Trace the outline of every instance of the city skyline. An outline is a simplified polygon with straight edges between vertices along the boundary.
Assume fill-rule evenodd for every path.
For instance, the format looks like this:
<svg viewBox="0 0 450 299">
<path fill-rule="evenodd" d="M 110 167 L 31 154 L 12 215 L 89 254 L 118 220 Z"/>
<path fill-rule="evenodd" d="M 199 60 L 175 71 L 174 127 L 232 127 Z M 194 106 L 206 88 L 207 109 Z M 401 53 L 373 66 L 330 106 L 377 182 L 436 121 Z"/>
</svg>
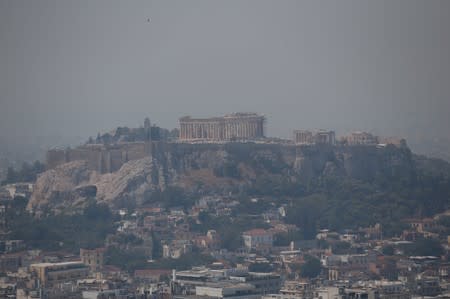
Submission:
<svg viewBox="0 0 450 299">
<path fill-rule="evenodd" d="M 450 298 L 450 116 L 450 0 L 309 0 L 281 1 L 265 0 L 181 1 L 147 0 L 0 0 L 0 297 L 22 299 L 124 298 L 135 299 L 387 299 Z"/>
</svg>

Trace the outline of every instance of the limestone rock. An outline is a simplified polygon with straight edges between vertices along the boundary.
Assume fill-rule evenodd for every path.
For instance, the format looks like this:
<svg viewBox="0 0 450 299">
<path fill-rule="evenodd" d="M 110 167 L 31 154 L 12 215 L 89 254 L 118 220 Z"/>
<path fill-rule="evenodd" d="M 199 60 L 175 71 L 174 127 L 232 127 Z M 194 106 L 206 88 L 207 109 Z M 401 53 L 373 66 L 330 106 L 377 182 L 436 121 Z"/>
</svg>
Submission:
<svg viewBox="0 0 450 299">
<path fill-rule="evenodd" d="M 89 170 L 86 161 L 75 161 L 61 165 L 54 169 L 44 172 L 37 180 L 35 189 L 32 195 L 27 208 L 38 216 L 47 214 L 51 212 L 56 213 L 66 212 L 73 213 L 78 211 L 84 207 L 89 199 L 95 198 L 112 206 L 123 205 L 124 201 L 142 202 L 146 193 L 158 186 L 158 182 L 154 182 L 153 165 L 152 158 L 148 157 L 147 158 L 130 161 L 126 163 L 117 171 L 113 173 L 102 174 Z"/>
<path fill-rule="evenodd" d="M 114 205 L 119 201 L 124 200 L 135 200 L 140 202 L 144 199 L 144 194 L 150 190 L 155 188 L 155 183 L 152 178 L 153 162 L 151 157 L 141 159 L 127 162 L 116 172 L 93 177 L 90 184 L 94 184 L 97 188 L 97 199 L 108 203 Z"/>
<path fill-rule="evenodd" d="M 34 189 L 27 207 L 28 210 L 36 212 L 38 214 L 47 213 L 49 209 L 58 210 L 63 207 L 69 198 L 72 201 L 82 198 L 86 198 L 85 193 L 77 191 L 72 193 L 76 188 L 87 183 L 90 179 L 91 171 L 88 169 L 86 161 L 75 161 L 58 166 L 54 169 L 46 171 L 39 176 L 36 182 Z"/>
<path fill-rule="evenodd" d="M 39 176 L 32 196 L 27 208 L 37 213 L 72 211 L 83 207 L 87 200 L 95 197 L 98 201 L 106 203 L 114 208 L 139 206 L 152 191 L 173 186 L 181 187 L 188 192 L 203 194 L 229 194 L 239 193 L 247 187 L 254 188 L 260 178 L 277 181 L 283 178 L 290 180 L 307 180 L 322 176 L 342 176 L 363 181 L 372 181 L 378 177 L 409 177 L 414 174 L 415 168 L 411 153 L 408 148 L 399 148 L 392 146 L 381 148 L 373 146 L 296 146 L 273 144 L 244 144 L 240 143 L 212 144 L 153 143 L 151 154 L 146 157 L 126 162 L 115 172 L 103 174 L 97 172 L 88 167 L 88 162 L 76 161 L 64 164 Z"/>
</svg>

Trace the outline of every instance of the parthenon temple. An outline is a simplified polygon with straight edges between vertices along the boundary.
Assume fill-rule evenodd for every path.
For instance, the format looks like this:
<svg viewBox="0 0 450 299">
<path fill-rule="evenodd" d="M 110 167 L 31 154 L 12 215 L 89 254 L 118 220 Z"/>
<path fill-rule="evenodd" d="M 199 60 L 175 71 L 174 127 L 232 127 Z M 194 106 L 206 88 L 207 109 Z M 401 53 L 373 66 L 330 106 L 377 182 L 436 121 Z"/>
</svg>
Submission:
<svg viewBox="0 0 450 299">
<path fill-rule="evenodd" d="M 195 119 L 188 116 L 179 119 L 180 125 L 180 140 L 205 140 L 222 141 L 234 139 L 255 139 L 264 137 L 264 128 L 265 116 L 254 113 L 232 113 L 222 117 L 218 117 L 199 119 Z"/>
</svg>

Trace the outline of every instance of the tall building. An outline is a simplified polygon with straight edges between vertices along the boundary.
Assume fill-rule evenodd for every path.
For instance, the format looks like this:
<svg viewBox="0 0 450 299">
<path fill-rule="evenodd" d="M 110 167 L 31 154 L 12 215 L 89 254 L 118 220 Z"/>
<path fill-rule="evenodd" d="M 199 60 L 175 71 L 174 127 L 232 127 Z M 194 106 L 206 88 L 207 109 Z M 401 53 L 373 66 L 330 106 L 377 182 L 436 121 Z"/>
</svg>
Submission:
<svg viewBox="0 0 450 299">
<path fill-rule="evenodd" d="M 100 270 L 103 266 L 104 262 L 104 256 L 105 248 L 97 248 L 93 249 L 80 249 L 80 257 L 82 262 L 89 267 L 91 271 L 95 272 Z"/>
<path fill-rule="evenodd" d="M 52 286 L 57 284 L 71 281 L 75 281 L 79 279 L 86 278 L 88 275 L 89 269 L 85 264 L 80 261 L 76 261 L 72 262 L 50 263 L 46 263 L 30 264 L 30 270 L 36 274 L 42 286 Z"/>
<path fill-rule="evenodd" d="M 253 229 L 248 231 L 247 231 L 242 234 L 244 242 L 245 247 L 249 249 L 251 249 L 263 247 L 272 247 L 273 243 L 273 233 L 269 231 L 262 229 Z"/>
<path fill-rule="evenodd" d="M 0 231 L 6 230 L 7 228 L 7 204 L 5 203 L 1 203 L 0 201 Z"/>
<path fill-rule="evenodd" d="M 218 117 L 199 119 L 195 119 L 188 116 L 180 118 L 180 140 L 188 141 L 201 140 L 222 141 L 236 139 L 256 139 L 264 137 L 264 128 L 265 116 L 254 113 L 233 113 L 222 117 Z"/>
</svg>

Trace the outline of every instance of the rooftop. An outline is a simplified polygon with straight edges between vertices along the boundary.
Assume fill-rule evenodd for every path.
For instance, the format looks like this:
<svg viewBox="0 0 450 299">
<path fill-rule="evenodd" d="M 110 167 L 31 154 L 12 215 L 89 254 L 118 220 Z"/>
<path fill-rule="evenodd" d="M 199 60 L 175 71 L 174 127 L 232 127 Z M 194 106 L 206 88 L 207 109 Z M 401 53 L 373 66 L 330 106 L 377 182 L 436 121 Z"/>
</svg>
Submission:
<svg viewBox="0 0 450 299">
<path fill-rule="evenodd" d="M 244 235 L 255 236 L 259 236 L 272 235 L 272 233 L 266 230 L 262 229 L 254 229 L 247 231 L 242 234 Z"/>
</svg>

